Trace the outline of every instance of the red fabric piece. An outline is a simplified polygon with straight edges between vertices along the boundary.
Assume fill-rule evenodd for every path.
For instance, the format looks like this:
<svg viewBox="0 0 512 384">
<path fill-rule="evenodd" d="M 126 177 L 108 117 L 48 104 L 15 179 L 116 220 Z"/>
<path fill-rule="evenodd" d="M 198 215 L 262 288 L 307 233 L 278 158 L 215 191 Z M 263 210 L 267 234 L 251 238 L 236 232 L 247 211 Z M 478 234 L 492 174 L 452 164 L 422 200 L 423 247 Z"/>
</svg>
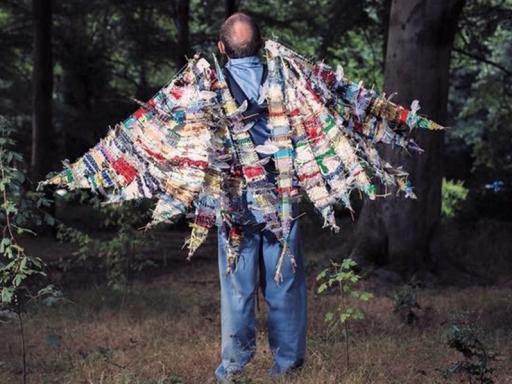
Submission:
<svg viewBox="0 0 512 384">
<path fill-rule="evenodd" d="M 320 98 L 319 97 L 312 88 L 310 83 L 306 83 L 306 88 L 311 94 L 315 100 L 315 101 L 320 102 L 321 102 Z"/>
<path fill-rule="evenodd" d="M 197 216 L 196 217 L 194 223 L 204 228 L 211 228 L 215 223 L 215 216 L 199 215 Z"/>
<path fill-rule="evenodd" d="M 301 181 L 301 182 L 305 180 L 310 179 L 317 176 L 321 174 L 320 171 L 319 171 L 309 174 L 300 175 L 299 177 L 299 181 Z"/>
<path fill-rule="evenodd" d="M 112 164 L 113 167 L 116 172 L 124 178 L 127 184 L 131 183 L 137 175 L 137 170 L 129 163 L 122 157 L 117 158 Z"/>
<path fill-rule="evenodd" d="M 171 92 L 172 96 L 176 99 L 180 99 L 183 94 L 183 90 L 179 88 L 174 88 Z"/>
<path fill-rule="evenodd" d="M 152 157 L 161 162 L 165 160 L 165 157 L 161 154 L 157 152 L 155 152 L 151 150 L 138 138 L 137 137 L 137 142 L 141 145 L 145 152 L 151 156 Z"/>
<path fill-rule="evenodd" d="M 400 115 L 400 122 L 401 124 L 405 124 L 406 123 L 409 112 L 410 111 L 402 107 Z"/>
<path fill-rule="evenodd" d="M 304 127 L 308 137 L 311 141 L 322 136 L 324 134 L 321 130 L 321 125 L 319 120 L 316 116 L 312 116 L 304 121 Z"/>
<path fill-rule="evenodd" d="M 353 122 L 353 127 L 355 131 L 359 132 L 363 132 L 363 124 L 360 123 L 358 119 L 354 119 Z"/>
<path fill-rule="evenodd" d="M 252 178 L 257 176 L 264 175 L 263 168 L 261 167 L 245 167 L 243 170 L 244 175 L 249 178 Z"/>
<path fill-rule="evenodd" d="M 177 165 L 180 166 L 186 166 L 199 168 L 203 169 L 207 169 L 208 167 L 208 163 L 204 161 L 197 160 L 193 160 L 188 158 L 178 157 L 173 157 L 171 161 L 172 163 Z"/>
<path fill-rule="evenodd" d="M 317 65 L 315 65 L 314 70 L 314 74 L 318 76 L 319 75 L 326 84 L 328 86 L 330 86 L 336 79 L 336 73 L 331 70 L 327 70 Z"/>
<path fill-rule="evenodd" d="M 133 115 L 136 119 L 140 119 L 148 110 L 144 107 L 142 107 L 138 109 Z"/>
<path fill-rule="evenodd" d="M 229 234 L 229 238 L 232 239 L 240 238 L 241 234 L 240 228 L 233 226 L 230 228 Z"/>
<path fill-rule="evenodd" d="M 287 187 L 283 188 L 277 187 L 276 190 L 277 193 L 280 194 L 284 194 L 286 193 L 291 195 L 295 194 L 296 190 L 296 188 L 292 187 Z"/>
<path fill-rule="evenodd" d="M 285 113 L 281 111 L 279 112 L 268 112 L 268 116 L 271 117 L 277 117 L 285 115 Z"/>
<path fill-rule="evenodd" d="M 231 175 L 236 176 L 242 176 L 242 172 L 240 168 L 239 170 L 238 168 L 236 169 L 232 169 L 230 172 Z"/>
<path fill-rule="evenodd" d="M 297 108 L 293 110 L 289 113 L 290 118 L 291 117 L 297 116 L 301 113 L 300 112 L 299 108 Z"/>
</svg>

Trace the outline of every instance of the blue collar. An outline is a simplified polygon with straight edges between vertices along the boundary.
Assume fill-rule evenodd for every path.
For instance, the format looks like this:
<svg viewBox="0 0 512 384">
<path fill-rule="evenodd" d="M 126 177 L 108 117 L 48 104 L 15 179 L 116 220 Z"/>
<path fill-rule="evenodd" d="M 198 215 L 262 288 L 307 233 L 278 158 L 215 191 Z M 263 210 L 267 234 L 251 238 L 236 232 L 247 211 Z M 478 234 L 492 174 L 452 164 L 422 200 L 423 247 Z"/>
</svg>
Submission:
<svg viewBox="0 0 512 384">
<path fill-rule="evenodd" d="M 247 64 L 261 64 L 261 58 L 258 56 L 246 56 L 248 57 L 236 58 L 230 58 L 228 61 L 227 66 L 234 66 L 242 64 L 242 65 Z"/>
</svg>

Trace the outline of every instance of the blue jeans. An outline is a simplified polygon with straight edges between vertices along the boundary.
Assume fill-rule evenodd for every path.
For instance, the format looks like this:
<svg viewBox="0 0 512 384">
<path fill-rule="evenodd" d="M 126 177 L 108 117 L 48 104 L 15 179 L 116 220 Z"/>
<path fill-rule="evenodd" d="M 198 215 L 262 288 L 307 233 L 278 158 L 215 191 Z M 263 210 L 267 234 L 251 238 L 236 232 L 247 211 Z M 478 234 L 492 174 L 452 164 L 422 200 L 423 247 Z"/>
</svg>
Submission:
<svg viewBox="0 0 512 384">
<path fill-rule="evenodd" d="M 284 261 L 282 269 L 283 281 L 278 285 L 274 280 L 274 275 L 281 248 L 274 235 L 269 230 L 262 230 L 262 225 L 246 226 L 243 231 L 239 258 L 235 271 L 227 273 L 227 264 L 225 252 L 225 237 L 218 231 L 218 253 L 221 294 L 222 361 L 215 373 L 218 380 L 222 380 L 241 371 L 254 355 L 256 348 L 255 305 L 259 269 L 262 292 L 268 307 L 267 324 L 269 342 L 274 362 L 271 373 L 275 375 L 283 374 L 302 365 L 304 359 L 307 315 L 307 299 L 303 261 L 303 252 L 299 224 L 296 220 L 292 226 L 289 241 L 290 248 L 296 258 L 297 266 L 295 273 L 288 258 Z"/>
</svg>

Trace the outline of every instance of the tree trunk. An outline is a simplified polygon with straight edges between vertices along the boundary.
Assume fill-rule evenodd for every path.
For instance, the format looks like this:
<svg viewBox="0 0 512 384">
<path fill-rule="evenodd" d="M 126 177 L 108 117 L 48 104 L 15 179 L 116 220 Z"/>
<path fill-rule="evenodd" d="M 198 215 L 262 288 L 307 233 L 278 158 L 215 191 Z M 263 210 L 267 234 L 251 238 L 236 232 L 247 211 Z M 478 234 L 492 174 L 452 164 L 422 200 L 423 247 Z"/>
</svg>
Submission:
<svg viewBox="0 0 512 384">
<path fill-rule="evenodd" d="M 52 0 L 33 0 L 34 34 L 33 69 L 33 94 L 32 139 L 31 164 L 31 172 L 35 182 L 42 179 L 51 168 L 53 159 L 52 152 L 52 143 L 54 139 L 52 121 L 52 101 L 53 77 L 51 36 L 52 16 Z"/>
<path fill-rule="evenodd" d="M 178 51 L 176 57 L 178 68 L 183 67 L 187 62 L 186 56 L 189 50 L 189 19 L 190 13 L 189 0 L 176 0 L 174 3 L 174 21 L 176 26 L 177 32 L 177 47 Z"/>
<path fill-rule="evenodd" d="M 225 3 L 225 17 L 227 18 L 236 12 L 237 12 L 240 2 L 240 0 L 226 0 Z"/>
<path fill-rule="evenodd" d="M 381 148 L 383 157 L 393 165 L 404 165 L 404 169 L 408 171 L 418 199 L 414 200 L 394 197 L 365 202 L 356 229 L 355 243 L 351 256 L 361 264 L 370 260 L 383 264 L 389 264 L 391 268 L 406 275 L 435 269 L 439 255 L 438 233 L 440 220 L 442 169 L 442 149 L 444 136 L 442 132 L 423 132 L 415 131 L 414 137 L 425 152 L 421 154 L 409 154 L 392 147 Z M 399 92 L 393 100 L 407 107 L 414 99 L 420 99 L 421 113 L 442 124 L 447 124 L 447 104 L 449 84 L 449 67 L 450 55 L 458 19 L 464 0 L 392 0 L 385 63 L 385 76 L 384 89 L 388 94 Z"/>
</svg>

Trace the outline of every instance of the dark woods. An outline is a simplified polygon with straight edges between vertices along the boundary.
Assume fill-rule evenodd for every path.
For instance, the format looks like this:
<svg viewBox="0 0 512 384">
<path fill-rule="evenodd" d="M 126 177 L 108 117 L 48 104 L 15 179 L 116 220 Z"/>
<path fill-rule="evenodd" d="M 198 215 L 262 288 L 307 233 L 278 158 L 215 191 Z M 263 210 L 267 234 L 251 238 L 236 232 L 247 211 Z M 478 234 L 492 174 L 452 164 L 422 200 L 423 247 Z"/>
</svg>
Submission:
<svg viewBox="0 0 512 384">
<path fill-rule="evenodd" d="M 214 51 L 218 28 L 223 19 L 237 10 L 245 10 L 261 23 L 265 36 L 276 38 L 312 58 L 322 58 L 332 64 L 341 63 L 350 78 L 364 80 L 366 84 L 396 94 L 395 99 L 406 106 L 414 99 L 419 99 L 424 113 L 451 128 L 445 133 L 417 138 L 427 152 L 419 157 L 391 151 L 385 155 L 389 160 L 408 164 L 419 199 L 400 209 L 393 198 L 367 204 L 358 215 L 357 241 L 350 243 L 350 253 L 356 260 L 370 259 L 404 271 L 437 270 L 443 262 L 443 244 L 439 231 L 447 216 L 476 222 L 484 218 L 508 220 L 511 206 L 512 156 L 510 149 L 511 92 L 509 85 L 512 72 L 509 64 L 512 47 L 510 1 L 487 0 L 343 1 L 228 1 L 151 0 L 143 1 L 93 0 L 61 1 L 43 0 L 23 1 L 3 0 L 0 4 L 0 114 L 15 124 L 17 144 L 26 157 L 32 182 L 38 182 L 48 171 L 58 169 L 61 158 L 74 159 L 105 134 L 107 128 L 137 108 L 132 99 L 145 100 L 172 77 L 196 51 L 209 55 Z"/>
<path fill-rule="evenodd" d="M 139 230 L 149 219 L 154 201 L 104 205 L 101 198 L 88 192 L 34 191 L 49 171 L 59 170 L 63 159 L 75 160 L 107 133 L 107 129 L 128 116 L 165 84 L 197 52 L 209 57 L 216 51 L 217 32 L 224 18 L 239 10 L 249 13 L 261 26 L 264 36 L 276 39 L 312 59 L 343 65 L 346 77 L 382 91 L 407 108 L 417 98 L 424 114 L 448 128 L 443 132 L 411 132 L 425 152 L 421 155 L 379 147 L 387 162 L 406 165 L 418 199 L 405 201 L 392 195 L 369 203 L 354 195 L 355 221 L 341 208 L 336 215 L 342 231 L 335 235 L 320 229 L 322 223 L 312 211 L 302 218 L 308 297 L 308 348 L 305 368 L 289 380 L 295 383 L 445 383 L 456 375 L 461 383 L 510 383 L 512 346 L 510 299 L 512 267 L 512 23 L 512 0 L 0 0 L 0 229 L 0 382 L 118 383 L 206 383 L 219 361 L 220 342 L 217 248 L 212 236 L 189 264 L 181 247 L 189 232 L 183 222 L 146 231 Z M 258 330 L 259 355 L 248 374 L 266 382 L 271 353 Z M 253 383 L 244 377 L 237 382 Z"/>
</svg>

